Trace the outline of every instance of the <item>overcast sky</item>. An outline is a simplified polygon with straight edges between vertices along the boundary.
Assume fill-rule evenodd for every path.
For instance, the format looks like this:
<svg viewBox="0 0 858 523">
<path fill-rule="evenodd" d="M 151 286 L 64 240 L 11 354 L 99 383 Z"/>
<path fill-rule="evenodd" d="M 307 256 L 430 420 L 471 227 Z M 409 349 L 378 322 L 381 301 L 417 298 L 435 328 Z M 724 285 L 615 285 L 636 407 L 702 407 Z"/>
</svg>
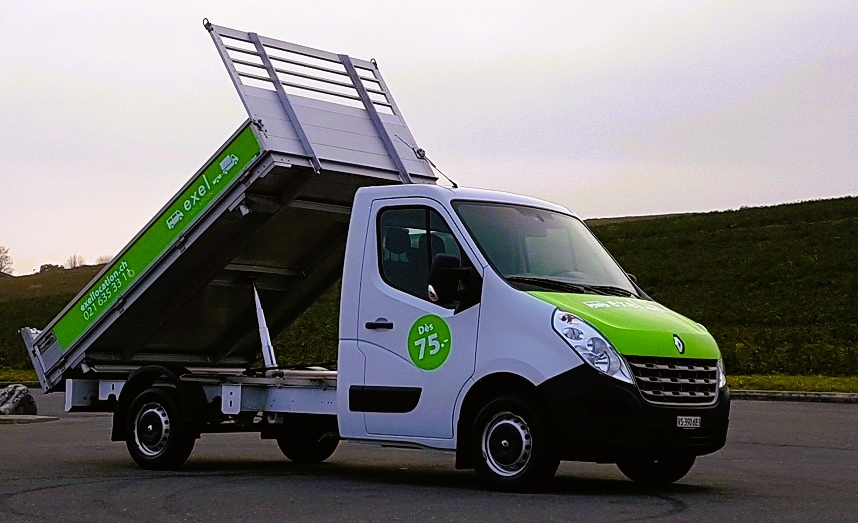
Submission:
<svg viewBox="0 0 858 523">
<path fill-rule="evenodd" d="M 423 2 L 331 1 L 300 2 L 170 1 L 127 2 L 3 0 L 0 4 L 0 244 L 10 248 L 16 275 L 29 274 L 45 263 L 63 264 L 72 253 L 93 264 L 98 256 L 115 255 L 243 122 L 246 115 L 201 19 L 217 24 L 364 59 L 375 58 L 418 143 L 443 170 L 461 185 L 518 192 L 563 204 L 585 218 L 714 210 L 858 194 L 858 1 L 651 1 L 480 2 L 464 0 Z"/>
</svg>

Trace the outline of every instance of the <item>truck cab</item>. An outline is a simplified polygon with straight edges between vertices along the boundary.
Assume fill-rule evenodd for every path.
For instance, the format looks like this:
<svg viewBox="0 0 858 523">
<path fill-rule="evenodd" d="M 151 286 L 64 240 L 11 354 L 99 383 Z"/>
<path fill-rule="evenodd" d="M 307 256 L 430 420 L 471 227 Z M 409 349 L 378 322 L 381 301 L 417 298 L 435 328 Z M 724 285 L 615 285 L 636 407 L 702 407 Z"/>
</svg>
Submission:
<svg viewBox="0 0 858 523">
<path fill-rule="evenodd" d="M 529 481 L 552 474 L 561 459 L 618 463 L 631 476 L 646 475 L 648 480 L 675 480 L 689 470 L 695 458 L 724 446 L 730 401 L 716 343 L 702 326 L 652 301 L 617 264 L 579 218 L 563 207 L 526 197 L 490 191 L 425 185 L 362 188 L 356 194 L 345 258 L 340 322 L 338 404 L 350 406 L 337 414 L 342 437 L 385 441 L 456 450 L 459 466 L 474 466 L 496 484 Z"/>
</svg>

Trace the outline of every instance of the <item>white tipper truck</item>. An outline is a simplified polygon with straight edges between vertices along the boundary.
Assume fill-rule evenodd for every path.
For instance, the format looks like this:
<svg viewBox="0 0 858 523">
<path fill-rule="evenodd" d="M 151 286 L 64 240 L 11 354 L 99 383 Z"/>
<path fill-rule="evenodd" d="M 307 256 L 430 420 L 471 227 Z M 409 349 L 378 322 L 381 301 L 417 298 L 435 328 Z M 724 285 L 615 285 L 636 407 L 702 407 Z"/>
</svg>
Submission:
<svg viewBox="0 0 858 523">
<path fill-rule="evenodd" d="M 519 195 L 439 185 L 427 159 L 411 135 L 374 61 L 359 60 L 214 25 L 204 22 L 250 117 L 127 246 L 43 329 L 24 328 L 20 331 L 45 392 L 65 391 L 66 410 L 113 411 L 112 441 L 124 441 L 132 458 L 144 469 L 174 469 L 185 463 L 201 433 L 254 432 L 275 440 L 287 458 L 301 463 L 326 460 L 342 440 L 451 451 L 457 468 L 472 468 L 493 488 L 524 490 L 543 484 L 554 475 L 561 459 L 614 463 L 632 480 L 660 483 L 676 481 L 688 472 L 697 458 L 725 445 L 730 401 L 718 347 L 704 327 L 652 301 L 603 248 L 580 219 L 564 207 Z M 271 341 L 339 278 L 342 282 L 337 365 L 278 367 Z"/>
</svg>

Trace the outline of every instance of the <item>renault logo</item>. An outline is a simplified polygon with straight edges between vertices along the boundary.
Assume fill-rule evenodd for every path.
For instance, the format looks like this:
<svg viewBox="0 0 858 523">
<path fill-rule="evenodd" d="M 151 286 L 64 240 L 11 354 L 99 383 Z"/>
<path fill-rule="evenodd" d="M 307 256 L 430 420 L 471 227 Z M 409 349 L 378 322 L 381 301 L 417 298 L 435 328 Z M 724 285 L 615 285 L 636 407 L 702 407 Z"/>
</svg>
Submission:
<svg viewBox="0 0 858 523">
<path fill-rule="evenodd" d="M 673 336 L 674 344 L 677 350 L 680 354 L 684 354 L 685 350 L 685 345 L 684 343 L 678 335 L 674 334 Z"/>
</svg>

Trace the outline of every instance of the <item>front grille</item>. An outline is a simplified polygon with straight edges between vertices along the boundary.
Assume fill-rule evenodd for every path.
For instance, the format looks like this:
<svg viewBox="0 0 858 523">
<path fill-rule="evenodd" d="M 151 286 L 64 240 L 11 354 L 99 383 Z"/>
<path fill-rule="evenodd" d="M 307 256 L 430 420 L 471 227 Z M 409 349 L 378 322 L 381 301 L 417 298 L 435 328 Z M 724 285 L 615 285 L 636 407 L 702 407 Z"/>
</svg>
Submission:
<svg viewBox="0 0 858 523">
<path fill-rule="evenodd" d="M 718 390 L 717 360 L 626 356 L 639 389 L 646 400 L 652 403 L 678 405 L 709 405 L 716 402 Z"/>
</svg>

